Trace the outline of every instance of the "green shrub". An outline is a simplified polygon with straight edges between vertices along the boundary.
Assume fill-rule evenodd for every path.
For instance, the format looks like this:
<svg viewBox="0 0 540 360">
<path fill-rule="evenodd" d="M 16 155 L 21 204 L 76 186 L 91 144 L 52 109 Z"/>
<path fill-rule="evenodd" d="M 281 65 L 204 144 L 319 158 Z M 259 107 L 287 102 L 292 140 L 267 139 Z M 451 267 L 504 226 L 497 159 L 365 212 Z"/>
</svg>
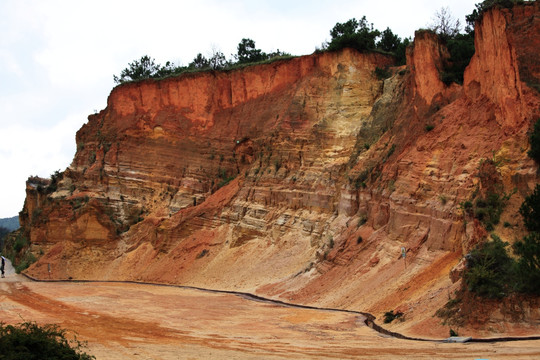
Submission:
<svg viewBox="0 0 540 360">
<path fill-rule="evenodd" d="M 383 80 L 388 78 L 391 76 L 391 72 L 387 69 L 386 68 L 376 67 L 375 71 L 374 72 L 375 76 L 380 80 Z"/>
<path fill-rule="evenodd" d="M 455 337 L 459 336 L 457 332 L 455 330 L 451 329 L 449 330 L 449 334 L 451 337 Z"/>
<path fill-rule="evenodd" d="M 37 260 L 33 254 L 29 252 L 27 252 L 23 259 L 16 265 L 15 270 L 18 275 L 20 273 L 26 269 Z"/>
<path fill-rule="evenodd" d="M 540 232 L 540 184 L 537 184 L 532 194 L 526 197 L 519 210 L 520 214 L 522 215 L 524 223 L 527 229 L 531 232 Z"/>
<path fill-rule="evenodd" d="M 61 329 L 56 325 L 45 325 L 41 326 L 32 322 L 26 322 L 18 325 L 6 325 L 0 322 L 0 359 L 42 359 L 83 360 L 95 359 L 95 357 L 87 354 L 82 351 L 84 345 L 76 339 L 68 339 L 65 330 Z"/>
<path fill-rule="evenodd" d="M 500 217 L 506 203 L 506 196 L 501 197 L 498 193 L 491 192 L 487 194 L 486 198 L 481 198 L 477 199 L 475 203 L 474 214 L 475 218 L 476 218 L 482 222 L 488 231 L 492 231 L 496 225 L 500 222 Z"/>
<path fill-rule="evenodd" d="M 486 242 L 476 247 L 471 253 L 467 255 L 467 268 L 464 275 L 465 281 L 469 290 L 483 297 L 492 298 L 503 298 L 511 289 L 509 284 L 513 284 L 515 262 L 508 254 L 506 248 L 509 243 L 503 242 L 497 235 L 492 235 L 493 241 Z"/>
<path fill-rule="evenodd" d="M 540 294 L 540 185 L 537 184 L 532 194 L 526 197 L 521 206 L 519 211 L 523 218 L 526 227 L 530 232 L 530 234 L 514 244 L 514 251 L 519 257 L 517 263 L 517 271 L 519 279 L 518 290 L 527 293 Z"/>
<path fill-rule="evenodd" d="M 13 249 L 15 253 L 19 253 L 24 247 L 28 246 L 28 240 L 23 235 L 19 233 L 17 236 L 13 245 Z"/>
<path fill-rule="evenodd" d="M 436 311 L 435 315 L 443 319 L 443 324 L 445 325 L 449 323 L 455 323 L 455 317 L 459 312 L 460 305 L 462 301 L 461 293 L 456 292 L 457 296 L 452 298 L 449 296 L 448 300 L 444 307 L 441 308 Z"/>
<path fill-rule="evenodd" d="M 399 312 L 394 313 L 392 309 L 391 311 L 386 312 L 384 315 L 384 323 L 390 323 L 394 320 L 402 317 L 403 315 L 403 313 L 398 311 Z"/>
<path fill-rule="evenodd" d="M 528 153 L 528 156 L 533 159 L 539 164 L 540 164 L 540 119 L 538 119 L 535 124 L 534 127 L 533 131 L 531 134 L 529 138 L 531 148 L 530 149 Z"/>
<path fill-rule="evenodd" d="M 425 131 L 428 132 L 433 130 L 434 129 L 434 125 L 432 124 L 427 124 L 425 127 Z"/>
<path fill-rule="evenodd" d="M 514 251 L 519 257 L 517 263 L 518 291 L 526 293 L 530 293 L 540 295 L 540 233 L 536 232 L 532 232 L 532 233 L 524 237 L 522 241 L 518 241 L 513 245 Z"/>
<path fill-rule="evenodd" d="M 209 253 L 209 250 L 207 249 L 203 249 L 196 257 L 196 259 L 199 259 L 205 256 Z"/>
</svg>

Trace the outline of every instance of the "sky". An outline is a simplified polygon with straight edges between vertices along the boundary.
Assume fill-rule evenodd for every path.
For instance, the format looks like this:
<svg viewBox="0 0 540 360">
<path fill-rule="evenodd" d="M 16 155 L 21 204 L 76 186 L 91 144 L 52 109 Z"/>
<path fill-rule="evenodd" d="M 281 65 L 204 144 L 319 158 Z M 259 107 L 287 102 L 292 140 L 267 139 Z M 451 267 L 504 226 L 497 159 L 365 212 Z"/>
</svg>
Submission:
<svg viewBox="0 0 540 360">
<path fill-rule="evenodd" d="M 128 0 L 0 0 L 0 170 L 0 218 L 16 216 L 23 206 L 25 195 L 25 181 L 32 175 L 48 177 L 57 170 L 63 171 L 70 165 L 76 150 L 75 133 L 87 120 L 87 116 L 105 108 L 108 95 L 114 86 L 113 75 L 117 75 L 133 60 L 147 54 L 161 64 L 169 61 L 186 66 L 199 53 L 209 57 L 213 50 L 221 51 L 230 59 L 242 37 L 256 41 L 256 47 L 266 52 L 280 50 L 296 55 L 308 55 L 330 38 L 329 31 L 337 23 L 364 16 L 380 31 L 389 27 L 401 37 L 413 37 L 415 30 L 429 26 L 436 11 L 447 6 L 452 15 L 464 24 L 466 14 L 471 13 L 477 0 L 409 0 L 361 0 L 351 1 L 329 0 L 261 0 L 189 0 L 154 0 L 150 1 Z"/>
</svg>

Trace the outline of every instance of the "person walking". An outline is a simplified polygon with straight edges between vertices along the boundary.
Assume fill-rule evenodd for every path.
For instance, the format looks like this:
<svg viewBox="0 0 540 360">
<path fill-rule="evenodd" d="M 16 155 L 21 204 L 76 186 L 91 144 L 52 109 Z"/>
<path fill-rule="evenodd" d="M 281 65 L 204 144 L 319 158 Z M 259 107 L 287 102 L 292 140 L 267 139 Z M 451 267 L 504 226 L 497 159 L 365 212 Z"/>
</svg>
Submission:
<svg viewBox="0 0 540 360">
<path fill-rule="evenodd" d="M 1 275 L 2 278 L 5 278 L 5 259 L 2 255 L 1 257 L 1 263 L 0 267 Z"/>
</svg>

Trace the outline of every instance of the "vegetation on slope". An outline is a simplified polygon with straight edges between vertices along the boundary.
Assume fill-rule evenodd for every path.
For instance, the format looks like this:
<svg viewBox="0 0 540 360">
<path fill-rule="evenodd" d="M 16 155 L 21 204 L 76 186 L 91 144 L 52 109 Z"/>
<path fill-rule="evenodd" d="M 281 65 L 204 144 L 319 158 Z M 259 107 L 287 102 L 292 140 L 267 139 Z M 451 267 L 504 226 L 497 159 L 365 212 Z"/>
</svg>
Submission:
<svg viewBox="0 0 540 360">
<path fill-rule="evenodd" d="M 445 323 L 456 324 L 462 323 L 467 315 L 460 311 L 464 305 L 464 299 L 471 295 L 491 299 L 502 299 L 512 294 L 540 295 L 540 184 L 537 184 L 533 192 L 526 197 L 519 210 L 525 226 L 529 233 L 510 247 L 508 242 L 504 242 L 495 234 L 491 235 L 492 240 L 484 242 L 476 246 L 466 257 L 466 266 L 463 276 L 463 286 L 455 298 L 451 298 L 443 308 L 437 311 L 437 315 L 444 319 Z M 527 154 L 538 161 L 533 150 L 540 148 L 540 118 L 535 124 L 533 132 L 530 137 L 531 150 Z M 464 208 L 466 212 L 473 212 L 474 205 L 470 202 L 466 202 Z M 498 209 L 499 205 L 493 207 Z M 513 253 L 509 252 L 511 247 Z"/>
</svg>

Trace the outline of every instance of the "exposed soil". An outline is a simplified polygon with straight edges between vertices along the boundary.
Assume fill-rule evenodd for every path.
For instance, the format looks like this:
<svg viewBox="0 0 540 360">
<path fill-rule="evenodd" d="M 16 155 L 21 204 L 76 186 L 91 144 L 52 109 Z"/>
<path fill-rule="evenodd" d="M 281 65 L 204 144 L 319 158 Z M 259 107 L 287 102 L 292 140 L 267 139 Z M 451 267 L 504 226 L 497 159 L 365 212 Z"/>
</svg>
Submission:
<svg viewBox="0 0 540 360">
<path fill-rule="evenodd" d="M 381 359 L 410 358 L 421 359 L 471 359 L 476 358 L 503 359 L 536 359 L 540 357 L 540 340 L 490 343 L 449 344 L 445 343 L 401 340 L 381 335 L 364 324 L 365 317 L 357 314 L 309 309 L 302 309 L 246 299 L 240 296 L 174 287 L 119 283 L 46 283 L 29 281 L 8 269 L 7 276 L 0 283 L 0 318 L 7 323 L 17 323 L 23 320 L 57 324 L 78 334 L 78 338 L 88 342 L 88 352 L 100 359 L 238 359 L 284 358 L 319 359 L 325 358 L 350 359 L 376 358 Z"/>
</svg>

